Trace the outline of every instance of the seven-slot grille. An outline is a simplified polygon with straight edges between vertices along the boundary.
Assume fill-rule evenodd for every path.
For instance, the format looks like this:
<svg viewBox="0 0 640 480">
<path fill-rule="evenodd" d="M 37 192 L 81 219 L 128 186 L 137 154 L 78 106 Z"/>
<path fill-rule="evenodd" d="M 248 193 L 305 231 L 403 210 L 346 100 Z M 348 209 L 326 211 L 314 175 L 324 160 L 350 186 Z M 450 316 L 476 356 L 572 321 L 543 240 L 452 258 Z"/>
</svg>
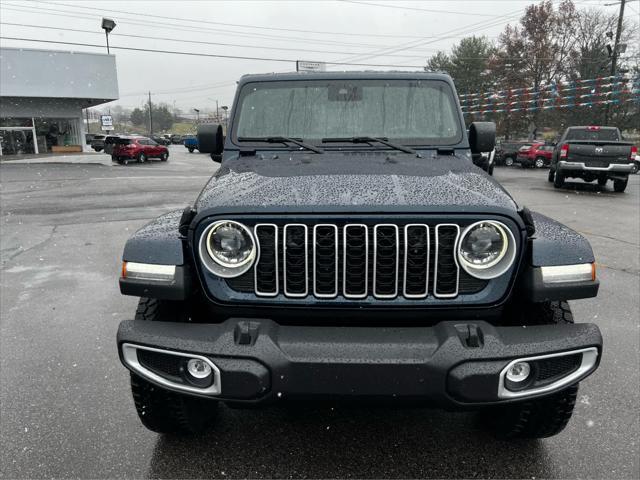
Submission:
<svg viewBox="0 0 640 480">
<path fill-rule="evenodd" d="M 226 280 L 232 289 L 266 298 L 283 295 L 289 298 L 304 298 L 310 296 L 320 299 L 334 299 L 340 297 L 351 300 L 365 299 L 371 296 L 381 300 L 402 297 L 409 299 L 423 299 L 429 296 L 440 298 L 454 298 L 460 294 L 480 292 L 488 283 L 470 276 L 458 266 L 455 249 L 462 228 L 456 224 L 442 224 L 432 225 L 413 223 L 402 225 L 386 223 L 375 224 L 353 223 L 338 224 L 332 223 L 307 224 L 303 223 L 276 224 L 270 223 L 259 223 L 252 226 L 258 249 L 258 255 L 255 266 L 241 277 Z"/>
</svg>

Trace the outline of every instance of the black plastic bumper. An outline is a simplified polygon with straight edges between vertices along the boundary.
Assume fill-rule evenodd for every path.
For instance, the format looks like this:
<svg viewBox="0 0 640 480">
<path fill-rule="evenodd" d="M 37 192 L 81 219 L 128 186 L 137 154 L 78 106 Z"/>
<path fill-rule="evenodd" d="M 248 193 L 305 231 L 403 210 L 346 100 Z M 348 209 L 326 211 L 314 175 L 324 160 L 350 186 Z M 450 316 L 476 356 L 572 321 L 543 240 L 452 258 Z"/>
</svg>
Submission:
<svg viewBox="0 0 640 480">
<path fill-rule="evenodd" d="M 484 322 L 442 322 L 433 327 L 373 328 L 352 327 L 283 326 L 269 320 L 230 319 L 221 324 L 193 324 L 143 321 L 122 321 L 117 336 L 121 361 L 130 368 L 123 359 L 122 344 L 130 344 L 201 355 L 209 358 L 220 370 L 221 388 L 217 399 L 253 403 L 266 403 L 288 398 L 327 397 L 376 397 L 415 399 L 447 408 L 462 408 L 475 405 L 512 401 L 498 396 L 498 379 L 508 363 L 515 359 L 595 347 L 597 351 L 597 362 L 572 383 L 582 380 L 597 368 L 602 348 L 602 339 L 598 326 L 591 324 L 557 325 L 522 327 L 496 327 Z"/>
</svg>

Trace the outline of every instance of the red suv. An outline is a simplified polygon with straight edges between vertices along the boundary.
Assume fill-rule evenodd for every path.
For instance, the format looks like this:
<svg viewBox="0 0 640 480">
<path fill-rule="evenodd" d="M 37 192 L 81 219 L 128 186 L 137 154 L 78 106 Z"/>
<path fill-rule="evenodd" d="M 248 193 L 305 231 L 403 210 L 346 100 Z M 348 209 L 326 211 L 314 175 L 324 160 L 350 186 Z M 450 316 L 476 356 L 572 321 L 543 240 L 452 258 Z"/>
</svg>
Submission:
<svg viewBox="0 0 640 480">
<path fill-rule="evenodd" d="M 158 144 L 154 141 L 146 137 L 119 137 L 116 141 L 112 154 L 112 160 L 124 165 L 128 164 L 130 160 L 136 160 L 141 163 L 145 162 L 148 158 L 158 158 L 162 161 L 167 161 L 169 154 L 167 147 Z"/>
<path fill-rule="evenodd" d="M 522 146 L 519 150 L 516 157 L 516 163 L 519 163 L 523 168 L 530 167 L 542 168 L 550 165 L 554 147 L 551 145 L 546 145 L 542 142 L 527 144 Z"/>
</svg>

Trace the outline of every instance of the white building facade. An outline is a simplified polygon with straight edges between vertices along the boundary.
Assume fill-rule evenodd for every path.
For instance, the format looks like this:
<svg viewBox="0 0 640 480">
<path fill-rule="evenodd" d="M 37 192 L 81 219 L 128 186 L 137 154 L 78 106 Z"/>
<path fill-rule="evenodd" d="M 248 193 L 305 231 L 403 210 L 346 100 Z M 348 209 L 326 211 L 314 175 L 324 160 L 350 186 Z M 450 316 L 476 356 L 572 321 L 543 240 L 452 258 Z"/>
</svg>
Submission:
<svg viewBox="0 0 640 480">
<path fill-rule="evenodd" d="M 15 155 L 35 153 L 82 151 L 85 144 L 85 124 L 83 118 L 83 109 L 119 99 L 115 56 L 93 53 L 11 48 L 0 48 L 0 155 Z"/>
</svg>

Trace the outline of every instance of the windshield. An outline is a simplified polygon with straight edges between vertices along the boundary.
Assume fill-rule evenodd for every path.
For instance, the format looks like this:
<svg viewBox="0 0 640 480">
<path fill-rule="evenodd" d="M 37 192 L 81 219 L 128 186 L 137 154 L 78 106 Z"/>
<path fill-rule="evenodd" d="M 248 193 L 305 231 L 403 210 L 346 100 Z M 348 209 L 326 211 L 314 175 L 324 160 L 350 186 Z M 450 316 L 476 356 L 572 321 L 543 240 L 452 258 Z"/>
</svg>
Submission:
<svg viewBox="0 0 640 480">
<path fill-rule="evenodd" d="M 458 112 L 452 90 L 446 82 L 435 80 L 420 81 L 410 80 L 342 80 L 266 82 L 245 84 L 240 94 L 233 138 L 236 142 L 238 137 L 255 138 L 280 136 L 301 139 L 313 143 L 321 143 L 322 138 L 367 137 L 384 137 L 403 144 L 428 145 L 452 145 L 462 140 L 462 132 Z"/>
<path fill-rule="evenodd" d="M 619 141 L 618 130 L 613 128 L 606 129 L 570 129 L 565 140 L 580 140 L 603 141 Z"/>
</svg>

